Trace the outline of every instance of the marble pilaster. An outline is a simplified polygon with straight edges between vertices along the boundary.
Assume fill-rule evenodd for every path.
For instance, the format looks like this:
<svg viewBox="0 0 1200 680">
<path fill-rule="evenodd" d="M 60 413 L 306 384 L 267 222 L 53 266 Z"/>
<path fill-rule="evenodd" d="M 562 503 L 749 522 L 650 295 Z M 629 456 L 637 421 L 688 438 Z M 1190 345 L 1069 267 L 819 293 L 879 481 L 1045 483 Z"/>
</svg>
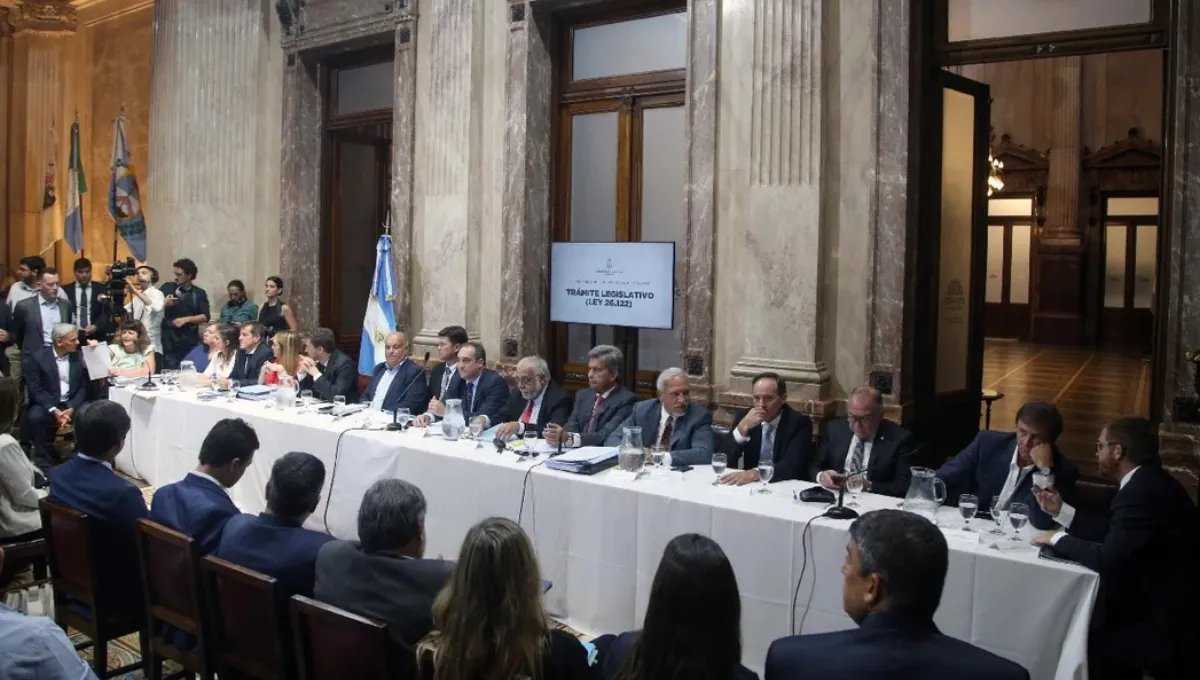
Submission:
<svg viewBox="0 0 1200 680">
<path fill-rule="evenodd" d="M 8 178 L 9 121 L 12 102 L 8 97 L 0 105 L 0 219 L 7 220 L 9 212 Z M 0 92 L 10 93 L 12 80 L 12 50 L 13 46 L 11 25 L 9 21 L 11 9 L 7 7 L 0 7 Z M 8 264 L 16 260 L 15 251 L 10 250 L 10 242 L 13 238 L 13 230 L 9 229 L 0 239 L 0 263 Z M 14 256 L 10 258 L 10 252 L 14 252 Z"/>
<path fill-rule="evenodd" d="M 819 0 L 753 0 L 743 12 L 725 14 L 722 69 L 720 150 L 722 190 L 738 198 L 726 200 L 720 220 L 729 233 L 718 248 L 728 254 L 721 261 L 740 259 L 738 270 L 717 293 L 728 291 L 737 307 L 738 358 L 729 371 L 732 399 L 748 393 L 752 376 L 763 371 L 775 371 L 790 381 L 789 395 L 797 399 L 822 399 L 828 393 L 829 377 L 823 358 L 822 277 L 822 192 L 824 3 Z"/>
<path fill-rule="evenodd" d="M 1047 194 L 1045 236 L 1076 245 L 1080 239 L 1080 228 L 1078 222 L 1081 134 L 1081 107 L 1082 57 L 1074 56 L 1048 60 L 1044 65 L 1050 72 L 1050 77 L 1044 80 L 1050 96 L 1045 100 L 1052 109 L 1050 137 L 1052 145 L 1049 154 L 1050 167 Z"/>
<path fill-rule="evenodd" d="M 287 52 L 283 73 L 283 98 L 280 209 L 280 274 L 287 286 L 286 298 L 300 319 L 314 320 L 319 319 L 321 223 L 321 192 L 320 163 L 323 134 L 323 100 L 321 92 L 322 67 L 314 60 L 305 59 L 293 52 Z"/>
<path fill-rule="evenodd" d="M 278 272 L 279 246 L 259 225 L 277 223 L 279 208 L 277 193 L 262 188 L 277 186 L 280 153 L 277 141 L 281 134 L 280 93 L 260 83 L 279 82 L 282 60 L 278 42 L 279 25 L 275 12 L 265 3 L 248 3 L 241 0 L 208 0 L 202 3 L 159 2 L 155 6 L 154 72 L 151 82 L 150 148 L 147 207 L 149 260 L 169 275 L 171 261 L 185 256 L 195 261 L 199 269 L 198 284 L 208 290 L 214 313 L 226 301 L 225 286 L 230 279 L 243 279 L 251 297 L 260 297 L 264 277 Z M 285 295 L 302 292 L 303 283 L 286 280 Z M 312 321 L 302 315 L 301 324 Z"/>
</svg>

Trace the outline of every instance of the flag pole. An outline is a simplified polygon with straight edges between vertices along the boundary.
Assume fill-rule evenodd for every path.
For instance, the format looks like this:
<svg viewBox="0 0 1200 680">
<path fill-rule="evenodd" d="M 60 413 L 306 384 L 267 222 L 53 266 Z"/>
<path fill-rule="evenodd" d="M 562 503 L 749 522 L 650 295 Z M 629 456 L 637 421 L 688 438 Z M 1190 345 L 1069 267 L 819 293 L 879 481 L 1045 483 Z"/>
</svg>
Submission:
<svg viewBox="0 0 1200 680">
<path fill-rule="evenodd" d="M 114 219 L 113 224 L 113 262 L 117 262 L 118 253 L 119 231 L 119 223 Z M 117 119 L 114 120 L 114 135 L 116 135 L 120 124 L 120 120 L 124 118 L 125 108 L 125 103 L 122 101 Z M 114 137 L 114 144 L 117 142 Z"/>
</svg>

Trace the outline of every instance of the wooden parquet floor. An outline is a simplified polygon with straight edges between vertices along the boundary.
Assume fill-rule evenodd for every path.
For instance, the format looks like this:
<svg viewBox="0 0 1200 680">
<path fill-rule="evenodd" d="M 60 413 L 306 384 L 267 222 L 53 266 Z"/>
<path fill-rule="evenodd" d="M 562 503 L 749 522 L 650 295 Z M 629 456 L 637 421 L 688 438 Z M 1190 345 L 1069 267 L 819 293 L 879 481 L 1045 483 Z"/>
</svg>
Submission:
<svg viewBox="0 0 1200 680">
<path fill-rule="evenodd" d="M 1005 397 L 993 405 L 990 429 L 1008 431 L 1013 429 L 1017 411 L 1024 402 L 1043 399 L 1056 404 L 1064 417 L 1064 432 L 1058 442 L 1060 449 L 1079 465 L 1084 476 L 1096 478 L 1095 442 L 1103 426 L 1110 420 L 1127 415 L 1149 415 L 1150 364 L 1137 355 L 1098 350 L 1038 346 L 1028 344 L 988 340 L 985 345 L 983 379 L 983 387 L 1004 393 Z M 981 417 L 980 428 L 986 425 Z"/>
</svg>

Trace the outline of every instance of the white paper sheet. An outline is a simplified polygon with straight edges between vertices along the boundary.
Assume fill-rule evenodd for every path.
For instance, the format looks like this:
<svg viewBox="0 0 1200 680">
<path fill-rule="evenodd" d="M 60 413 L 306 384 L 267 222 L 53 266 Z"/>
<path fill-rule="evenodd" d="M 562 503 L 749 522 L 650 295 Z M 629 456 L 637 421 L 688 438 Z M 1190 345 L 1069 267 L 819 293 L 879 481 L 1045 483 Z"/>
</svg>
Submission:
<svg viewBox="0 0 1200 680">
<path fill-rule="evenodd" d="M 98 380 L 107 378 L 111 367 L 111 357 L 109 347 L 103 344 L 98 344 L 94 346 L 85 346 L 82 348 L 84 362 L 87 368 L 90 380 Z"/>
</svg>

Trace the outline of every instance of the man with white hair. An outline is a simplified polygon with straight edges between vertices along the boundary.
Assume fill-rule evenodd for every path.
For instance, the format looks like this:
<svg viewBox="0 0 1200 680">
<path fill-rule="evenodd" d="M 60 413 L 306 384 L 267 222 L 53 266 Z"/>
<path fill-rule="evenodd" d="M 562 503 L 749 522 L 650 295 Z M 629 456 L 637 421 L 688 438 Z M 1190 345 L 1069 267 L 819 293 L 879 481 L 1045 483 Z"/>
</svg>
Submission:
<svg viewBox="0 0 1200 680">
<path fill-rule="evenodd" d="M 35 350 L 24 357 L 23 371 L 29 396 L 29 403 L 23 421 L 27 437 L 33 442 L 35 465 L 47 473 L 51 467 L 50 444 L 55 431 L 72 423 L 74 412 L 85 402 L 87 381 L 81 357 L 77 351 L 79 344 L 79 328 L 71 323 L 56 323 L 51 330 L 52 345 Z"/>
<path fill-rule="evenodd" d="M 625 421 L 609 435 L 606 446 L 620 446 L 625 427 L 637 426 L 642 428 L 642 446 L 649 447 L 660 446 L 669 451 L 673 465 L 710 465 L 714 446 L 711 415 L 706 408 L 690 400 L 690 386 L 686 373 L 680 368 L 668 368 L 659 374 L 656 385 L 660 397 L 639 402 Z"/>
<path fill-rule="evenodd" d="M 516 366 L 516 389 L 510 391 L 508 400 L 498 416 L 499 426 L 497 436 L 505 439 L 514 435 L 522 435 L 528 431 L 535 431 L 541 439 L 548 424 L 563 425 L 570 416 L 573 404 L 571 396 L 563 388 L 552 381 L 548 364 L 544 359 L 538 356 L 528 356 L 521 359 Z"/>
</svg>

